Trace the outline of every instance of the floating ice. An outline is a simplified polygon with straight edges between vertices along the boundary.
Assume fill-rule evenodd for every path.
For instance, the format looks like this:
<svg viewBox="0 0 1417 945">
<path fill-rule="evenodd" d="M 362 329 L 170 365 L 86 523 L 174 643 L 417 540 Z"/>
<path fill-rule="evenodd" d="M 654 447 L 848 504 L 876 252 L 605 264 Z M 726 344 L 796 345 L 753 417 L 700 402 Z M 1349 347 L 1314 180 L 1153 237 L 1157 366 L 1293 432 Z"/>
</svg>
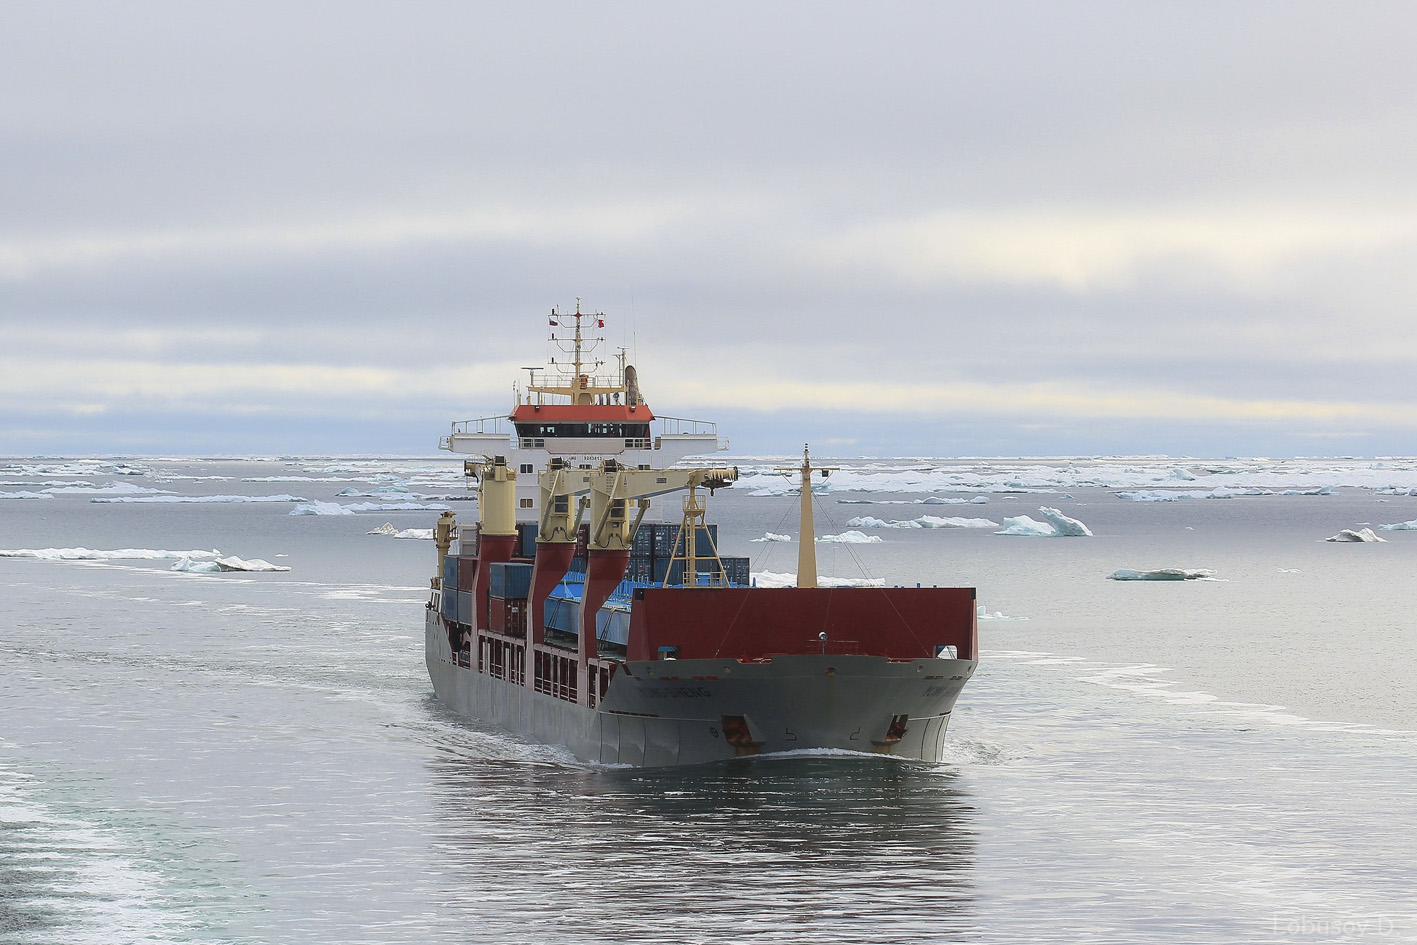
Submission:
<svg viewBox="0 0 1417 945">
<path fill-rule="evenodd" d="M 290 567 L 275 565 L 262 559 L 245 560 L 232 556 L 207 560 L 195 561 L 187 557 L 183 558 L 170 568 L 174 571 L 206 573 L 233 572 L 277 572 L 290 571 Z"/>
<path fill-rule="evenodd" d="M 357 489 L 352 487 L 341 490 L 334 495 L 338 498 L 358 497 L 377 498 L 392 501 L 417 501 L 420 497 L 412 493 L 404 486 L 400 485 L 387 485 L 365 490 Z"/>
<path fill-rule="evenodd" d="M 183 551 L 140 549 L 95 550 L 79 547 L 73 548 L 25 549 L 0 550 L 0 557 L 11 557 L 34 558 L 44 560 L 153 560 L 202 559 L 220 557 L 220 551 L 203 551 L 199 550 Z"/>
<path fill-rule="evenodd" d="M 828 481 L 832 492 L 843 498 L 853 493 L 982 494 L 1045 492 L 1061 493 L 1083 488 L 1166 491 L 1170 487 L 1195 490 L 1195 496 L 1219 498 L 1242 495 L 1273 496 L 1292 490 L 1297 494 L 1324 494 L 1324 489 L 1363 488 L 1395 495 L 1417 495 L 1417 464 L 1409 460 L 1373 463 L 1340 458 L 1280 460 L 1259 458 L 1185 462 L 1157 457 L 1088 457 L 1051 460 L 1004 460 L 844 461 Z M 772 471 L 779 461 L 765 459 L 759 464 L 743 462 L 739 488 L 777 497 L 796 491 L 791 482 Z M 1215 494 L 1215 487 L 1223 484 L 1224 490 Z"/>
<path fill-rule="evenodd" d="M 89 499 L 93 503 L 183 503 L 212 504 L 277 502 L 284 503 L 309 501 L 304 498 L 285 494 L 257 496 L 227 495 L 197 496 L 175 495 L 158 495 L 120 496 L 96 496 Z"/>
<path fill-rule="evenodd" d="M 1008 616 L 999 611 L 990 613 L 983 604 L 979 604 L 977 610 L 977 619 L 983 621 L 1025 621 L 1030 618 L 1025 617 L 1016 617 Z"/>
<path fill-rule="evenodd" d="M 847 521 L 848 526 L 863 528 L 997 528 L 1000 524 L 985 518 L 941 517 L 924 515 L 915 519 L 903 521 L 895 520 L 887 522 L 879 518 L 868 516 L 854 518 Z"/>
<path fill-rule="evenodd" d="M 763 571 L 750 574 L 752 586 L 762 588 L 796 587 L 796 574 Z M 818 587 L 885 587 L 885 579 L 862 578 L 858 579 L 818 576 Z"/>
<path fill-rule="evenodd" d="M 391 523 L 387 522 L 382 525 L 375 528 L 367 532 L 368 535 L 386 535 L 391 536 L 396 534 L 398 530 Z"/>
<path fill-rule="evenodd" d="M 396 531 L 392 536 L 396 539 L 427 540 L 434 540 L 434 529 L 430 528 L 409 528 Z"/>
<path fill-rule="evenodd" d="M 1269 489 L 1254 487 L 1239 489 L 1222 486 L 1206 491 L 1146 490 L 1129 490 L 1115 493 L 1117 497 L 1139 502 L 1168 502 L 1186 499 L 1227 499 L 1244 496 L 1263 496 L 1284 495 L 1288 496 L 1309 495 L 1333 495 L 1333 487 L 1325 485 L 1306 489 L 1289 489 L 1278 493 Z"/>
<path fill-rule="evenodd" d="M 1358 530 L 1344 529 L 1335 535 L 1324 540 L 1331 542 L 1386 542 L 1387 540 L 1376 535 L 1371 528 L 1362 528 Z"/>
<path fill-rule="evenodd" d="M 1042 507 L 1038 511 L 1046 521 L 1039 522 L 1026 515 L 1005 518 L 1005 527 L 995 534 L 1002 535 L 1033 537 L 1075 537 L 1092 536 L 1091 531 L 1081 522 L 1063 514 L 1057 509 Z"/>
<path fill-rule="evenodd" d="M 1034 537 L 1057 537 L 1057 532 L 1049 523 L 1036 521 L 1026 515 L 1013 517 L 1006 517 L 1004 521 L 1005 527 L 995 534 L 1003 535 Z"/>
<path fill-rule="evenodd" d="M 127 482 L 113 482 L 100 487 L 86 484 L 55 486 L 43 490 L 51 494 L 126 495 L 152 495 L 163 494 L 165 490 L 135 485 Z"/>
<path fill-rule="evenodd" d="M 0 500 L 9 499 L 48 499 L 53 497 L 49 494 L 23 491 L 21 492 L 0 492 Z"/>
<path fill-rule="evenodd" d="M 1384 530 L 1417 530 L 1417 519 L 1411 521 L 1380 525 L 1379 527 Z"/>
<path fill-rule="evenodd" d="M 1168 568 L 1141 571 L 1123 568 L 1115 571 L 1109 575 L 1109 579 L 1120 581 L 1171 581 L 1202 580 L 1211 579 L 1215 572 L 1210 569 L 1190 569 Z"/>
<path fill-rule="evenodd" d="M 450 509 L 446 504 L 411 502 L 387 503 L 355 503 L 346 505 L 330 502 L 316 501 L 296 506 L 289 514 L 294 515 L 318 515 L 322 516 L 341 515 L 350 515 L 362 512 L 413 511 L 442 511 Z M 297 500 L 304 502 L 309 500 Z"/>
<path fill-rule="evenodd" d="M 338 503 L 318 501 L 300 505 L 291 510 L 290 515 L 321 515 L 325 516 L 336 515 L 354 515 L 353 511 Z"/>
<path fill-rule="evenodd" d="M 883 539 L 878 536 L 870 536 L 857 530 L 849 530 L 837 535 L 824 535 L 817 538 L 817 542 L 852 544 L 881 543 Z"/>
<path fill-rule="evenodd" d="M 758 543 L 767 542 L 792 542 L 791 535 L 785 535 L 769 532 L 765 532 L 764 537 L 749 540 Z"/>
<path fill-rule="evenodd" d="M 1135 490 L 1116 493 L 1116 497 L 1136 502 L 1172 502 L 1190 498 L 1210 498 L 1217 497 L 1211 492 L 1190 492 L 1155 490 Z"/>
<path fill-rule="evenodd" d="M 328 477 L 287 475 L 282 476 L 247 477 L 240 480 L 244 482 L 251 483 L 268 482 L 359 482 L 368 480 L 358 478 L 346 477 Z"/>
</svg>

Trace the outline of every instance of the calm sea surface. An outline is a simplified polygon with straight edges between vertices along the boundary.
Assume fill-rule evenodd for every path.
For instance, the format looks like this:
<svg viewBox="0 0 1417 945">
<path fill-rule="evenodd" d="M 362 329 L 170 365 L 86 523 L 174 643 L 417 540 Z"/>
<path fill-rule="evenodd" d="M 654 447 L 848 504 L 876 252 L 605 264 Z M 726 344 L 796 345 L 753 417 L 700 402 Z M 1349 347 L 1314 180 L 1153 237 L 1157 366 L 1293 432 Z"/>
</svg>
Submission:
<svg viewBox="0 0 1417 945">
<path fill-rule="evenodd" d="M 1008 537 L 982 528 L 858 528 L 881 543 L 819 545 L 822 574 L 979 588 L 983 658 L 953 717 L 946 765 L 799 754 L 681 770 L 604 769 L 450 714 L 432 698 L 422 659 L 423 607 L 436 553 L 430 541 L 365 534 L 380 524 L 428 529 L 444 504 L 471 520 L 457 464 L 443 460 L 0 460 L 0 943 L 1108 942 L 1417 942 L 1417 531 L 1378 527 L 1417 519 L 1417 464 L 1118 461 L 845 461 L 820 505 L 818 534 L 841 534 L 858 515 L 905 522 L 927 516 L 1003 519 L 1055 508 L 1089 526 L 1091 538 Z M 769 531 L 796 535 L 795 502 L 770 475 L 753 475 L 709 501 L 724 554 L 752 554 L 756 571 L 794 572 L 797 544 L 751 542 Z M 133 554 L 195 551 L 264 560 L 290 571 L 199 573 Z M 1115 569 L 1210 568 L 1216 579 L 1165 583 L 1108 581 Z M 1387 543 L 1329 543 L 1323 538 L 1367 525 Z M 1191 493 L 1176 501 L 1134 501 L 1138 489 Z"/>
</svg>

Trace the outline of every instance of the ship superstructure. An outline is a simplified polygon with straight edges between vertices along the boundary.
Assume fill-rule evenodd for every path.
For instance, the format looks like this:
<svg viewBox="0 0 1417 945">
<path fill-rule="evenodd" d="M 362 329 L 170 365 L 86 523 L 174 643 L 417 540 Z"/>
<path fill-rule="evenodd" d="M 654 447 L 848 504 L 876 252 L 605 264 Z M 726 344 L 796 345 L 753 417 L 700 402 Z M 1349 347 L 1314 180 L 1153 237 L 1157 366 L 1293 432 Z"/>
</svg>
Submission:
<svg viewBox="0 0 1417 945">
<path fill-rule="evenodd" d="M 736 467 L 684 465 L 682 459 L 723 447 L 712 424 L 688 421 L 699 431 L 651 432 L 652 415 L 622 354 L 615 376 L 598 377 L 584 329 L 604 327 L 602 314 L 586 315 L 551 315 L 552 326 L 574 331 L 560 350 L 571 355 L 570 370 L 535 371 L 510 416 L 508 433 L 487 430 L 490 420 L 456 423 L 443 448 L 470 454 L 464 470 L 478 490 L 478 523 L 460 524 L 446 511 L 435 528 L 439 560 L 426 615 L 426 660 L 437 697 L 456 711 L 568 748 L 585 761 L 641 765 L 693 764 L 764 752 L 833 748 L 938 761 L 954 701 L 977 665 L 977 632 L 974 588 L 817 588 L 812 517 L 812 476 L 831 469 L 814 466 L 805 449 L 801 466 L 802 520 L 798 587 L 752 588 L 746 560 L 720 557 L 713 527 L 706 524 L 706 496 L 737 481 Z M 646 523 L 652 499 L 682 492 L 679 522 Z"/>
<path fill-rule="evenodd" d="M 449 434 L 441 438 L 440 449 L 476 456 L 504 455 L 518 474 L 518 521 L 534 521 L 538 491 L 535 477 L 548 468 L 553 457 L 571 468 L 594 468 L 610 457 L 628 468 L 665 468 L 688 458 L 728 450 L 729 440 L 719 436 L 715 422 L 655 415 L 640 392 L 636 370 L 623 348 L 615 353 L 613 369 L 595 355 L 605 343 L 603 313 L 581 313 L 579 301 L 574 312 L 565 315 L 552 308 L 549 317 L 549 341 L 556 352 L 547 368 L 525 368 L 529 375 L 510 413 L 454 422 Z"/>
</svg>

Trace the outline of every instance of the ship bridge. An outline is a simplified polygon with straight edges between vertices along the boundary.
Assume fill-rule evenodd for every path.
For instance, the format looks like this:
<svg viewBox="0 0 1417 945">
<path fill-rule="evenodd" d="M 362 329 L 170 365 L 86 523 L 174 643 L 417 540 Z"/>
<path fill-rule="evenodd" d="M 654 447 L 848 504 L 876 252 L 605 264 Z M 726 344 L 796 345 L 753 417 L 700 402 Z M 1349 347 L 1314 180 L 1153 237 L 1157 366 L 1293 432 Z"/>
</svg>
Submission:
<svg viewBox="0 0 1417 945">
<path fill-rule="evenodd" d="M 530 375 L 510 414 L 454 422 L 439 448 L 480 458 L 503 456 L 521 476 L 518 489 L 518 519 L 534 520 L 538 497 L 534 477 L 544 471 L 553 456 L 572 468 L 597 468 L 607 458 L 631 468 L 667 468 L 689 457 L 728 450 L 729 444 L 712 422 L 654 415 L 642 396 L 635 367 L 626 363 L 626 351 L 620 348 L 611 371 L 592 355 L 605 339 L 592 333 L 604 327 L 603 313 L 581 313 L 579 303 L 574 313 L 562 314 L 553 309 L 550 316 L 550 344 L 562 355 L 545 368 L 526 368 Z"/>
</svg>

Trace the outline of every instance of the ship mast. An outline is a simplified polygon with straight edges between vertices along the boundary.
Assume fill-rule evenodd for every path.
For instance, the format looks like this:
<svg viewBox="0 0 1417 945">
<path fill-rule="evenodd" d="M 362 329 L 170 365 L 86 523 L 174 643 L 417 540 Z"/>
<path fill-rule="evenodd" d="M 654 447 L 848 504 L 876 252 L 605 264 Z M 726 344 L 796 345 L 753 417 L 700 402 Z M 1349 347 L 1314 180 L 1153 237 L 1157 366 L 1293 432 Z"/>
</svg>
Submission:
<svg viewBox="0 0 1417 945">
<path fill-rule="evenodd" d="M 604 313 L 582 313 L 578 297 L 575 313 L 562 314 L 553 308 L 550 314 L 551 335 L 550 340 L 559 350 L 571 356 L 572 374 L 565 374 L 565 363 L 558 366 L 553 356 L 551 369 L 539 372 L 535 369 L 527 369 L 532 372 L 526 388 L 528 404 L 533 393 L 538 395 L 537 403 L 543 403 L 546 395 L 566 397 L 572 405 L 589 405 L 597 403 L 609 403 L 613 396 L 617 403 L 627 395 L 624 364 L 621 356 L 618 376 L 601 376 L 593 373 L 605 363 L 599 360 L 588 360 L 588 355 L 606 339 L 602 336 L 583 334 L 583 319 L 590 319 L 594 328 L 605 328 Z M 568 339 L 556 333 L 556 329 L 568 329 L 565 319 L 574 319 L 573 336 Z"/>
<path fill-rule="evenodd" d="M 814 471 L 820 472 L 824 479 L 839 467 L 813 467 L 810 459 L 809 446 L 804 444 L 803 460 L 800 467 L 778 467 L 776 471 L 800 473 L 801 489 L 801 504 L 799 534 L 799 552 L 797 588 L 817 588 L 818 578 L 815 545 L 815 531 L 812 501 L 811 476 Z"/>
</svg>

